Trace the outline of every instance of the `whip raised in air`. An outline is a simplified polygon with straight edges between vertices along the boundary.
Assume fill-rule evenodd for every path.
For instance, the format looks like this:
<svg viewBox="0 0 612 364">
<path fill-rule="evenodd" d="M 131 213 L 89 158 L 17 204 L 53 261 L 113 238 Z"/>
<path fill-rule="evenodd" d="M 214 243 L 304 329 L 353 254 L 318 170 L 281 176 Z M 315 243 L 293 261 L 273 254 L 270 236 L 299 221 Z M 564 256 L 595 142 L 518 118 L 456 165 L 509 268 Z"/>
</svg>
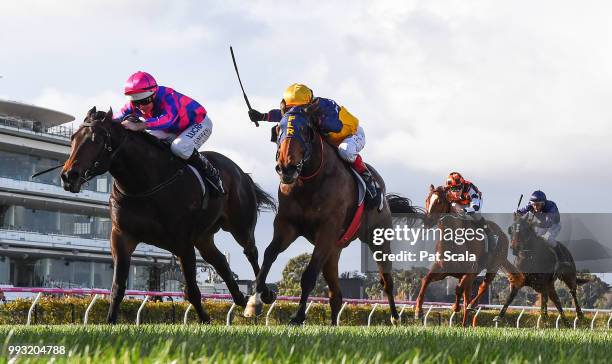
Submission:
<svg viewBox="0 0 612 364">
<path fill-rule="evenodd" d="M 247 96 L 244 90 L 243 84 L 242 84 L 234 54 L 232 46 L 230 46 L 230 50 L 234 67 L 243 95 L 245 101 L 249 110 L 249 111 L 253 109 L 252 108 L 249 101 Z M 257 127 L 259 127 L 259 123 L 257 121 L 253 121 Z"/>
</svg>

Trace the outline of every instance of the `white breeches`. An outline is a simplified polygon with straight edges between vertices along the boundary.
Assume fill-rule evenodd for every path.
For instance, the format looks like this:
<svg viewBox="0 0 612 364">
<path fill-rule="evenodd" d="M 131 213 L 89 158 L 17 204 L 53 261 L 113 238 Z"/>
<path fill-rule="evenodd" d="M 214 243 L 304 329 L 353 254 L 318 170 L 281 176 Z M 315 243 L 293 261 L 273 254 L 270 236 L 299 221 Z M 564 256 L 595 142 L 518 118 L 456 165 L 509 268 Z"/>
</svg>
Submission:
<svg viewBox="0 0 612 364">
<path fill-rule="evenodd" d="M 171 151 L 177 156 L 185 160 L 189 158 L 192 154 L 194 149 L 197 150 L 205 143 L 212 133 L 212 122 L 207 115 L 201 123 L 192 125 L 186 129 L 177 136 L 177 135 L 160 130 L 147 131 L 159 139 L 171 141 Z"/>
<path fill-rule="evenodd" d="M 363 128 L 360 126 L 355 134 L 348 137 L 343 140 L 338 147 L 339 154 L 342 159 L 350 163 L 353 163 L 359 153 L 364 147 L 366 142 L 365 135 Z"/>
</svg>

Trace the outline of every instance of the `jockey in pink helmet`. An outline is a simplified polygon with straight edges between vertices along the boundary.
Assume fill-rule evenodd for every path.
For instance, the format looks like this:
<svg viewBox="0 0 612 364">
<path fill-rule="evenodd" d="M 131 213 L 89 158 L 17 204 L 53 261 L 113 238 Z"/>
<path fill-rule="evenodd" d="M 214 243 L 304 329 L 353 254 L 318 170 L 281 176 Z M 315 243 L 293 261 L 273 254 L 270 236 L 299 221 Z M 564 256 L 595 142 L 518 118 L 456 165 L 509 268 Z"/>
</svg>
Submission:
<svg viewBox="0 0 612 364">
<path fill-rule="evenodd" d="M 124 93 L 129 100 L 119 113 L 115 115 L 115 119 L 122 120 L 122 125 L 127 129 L 134 131 L 146 131 L 160 139 L 171 141 L 171 152 L 193 166 L 206 178 L 213 183 L 218 192 L 225 194 L 222 181 L 216 168 L 198 150 L 212 134 L 212 123 L 204 107 L 194 100 L 168 87 L 158 86 L 156 80 L 147 72 L 138 71 L 129 77 L 125 84 Z"/>
</svg>

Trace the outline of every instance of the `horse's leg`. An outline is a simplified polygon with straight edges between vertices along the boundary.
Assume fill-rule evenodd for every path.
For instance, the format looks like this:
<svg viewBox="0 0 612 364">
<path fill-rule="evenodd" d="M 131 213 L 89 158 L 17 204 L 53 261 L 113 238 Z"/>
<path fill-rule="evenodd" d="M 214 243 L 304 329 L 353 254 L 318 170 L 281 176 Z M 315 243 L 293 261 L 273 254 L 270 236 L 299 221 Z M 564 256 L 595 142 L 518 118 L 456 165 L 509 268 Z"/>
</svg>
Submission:
<svg viewBox="0 0 612 364">
<path fill-rule="evenodd" d="M 275 299 L 275 294 L 267 287 L 266 282 L 267 276 L 272 265 L 280 253 L 284 251 L 297 238 L 297 234 L 293 225 L 286 221 L 279 219 L 277 214 L 274 223 L 274 235 L 271 242 L 264 252 L 264 260 L 256 279 L 256 294 L 250 298 L 244 311 L 244 317 L 251 317 L 260 315 L 263 309 L 263 303 L 272 303 Z"/>
<path fill-rule="evenodd" d="M 439 264 L 434 264 L 431 269 L 421 281 L 421 286 L 417 298 L 415 306 L 415 318 L 419 319 L 423 319 L 422 307 L 427 287 L 431 282 L 435 282 L 445 278 L 448 274 L 443 272 L 439 272 L 440 268 Z"/>
<path fill-rule="evenodd" d="M 467 273 L 462 279 L 463 303 L 463 312 L 462 327 L 466 327 L 468 323 L 469 314 L 468 307 L 470 300 L 473 282 L 477 274 L 471 273 Z"/>
<path fill-rule="evenodd" d="M 196 279 L 196 263 L 195 252 L 191 244 L 185 244 L 186 248 L 180 255 L 177 255 L 182 269 L 185 280 L 185 293 L 189 302 L 192 304 L 198 315 L 201 323 L 210 323 L 210 317 L 203 307 L 201 302 L 202 298 Z"/>
<path fill-rule="evenodd" d="M 259 274 L 260 268 L 258 261 L 258 250 L 256 246 L 255 240 L 254 231 L 256 220 L 256 213 L 255 215 L 254 222 L 250 223 L 242 224 L 239 226 L 233 226 L 230 228 L 230 232 L 237 242 L 241 245 L 243 249 L 243 253 L 247 258 L 249 262 L 252 267 L 255 278 Z"/>
<path fill-rule="evenodd" d="M 458 312 L 461 310 L 461 306 L 460 301 L 463 290 L 463 287 L 461 283 L 463 279 L 464 275 L 457 283 L 456 287 L 455 288 L 455 301 L 451 307 L 452 312 Z"/>
<path fill-rule="evenodd" d="M 510 293 L 505 302 L 498 315 L 499 318 L 504 317 L 509 305 L 510 305 L 515 298 L 520 288 L 515 285 L 510 284 Z"/>
<path fill-rule="evenodd" d="M 215 245 L 214 242 L 213 236 L 210 236 L 197 242 L 197 247 L 203 259 L 214 267 L 215 270 L 224 281 L 232 296 L 234 302 L 241 307 L 246 307 L 246 299 L 243 293 L 239 289 L 225 255 L 221 253 Z"/>
<path fill-rule="evenodd" d="M 565 315 L 562 307 L 561 302 L 554 288 L 554 283 L 551 283 L 551 286 L 548 292 L 550 298 L 553 302 L 558 311 L 558 312 L 562 319 L 565 325 L 569 327 L 571 325 L 570 324 Z"/>
<path fill-rule="evenodd" d="M 484 294 L 487 290 L 490 284 L 493 280 L 496 274 L 496 272 L 488 272 L 485 276 L 485 278 L 479 287 L 479 289 L 477 295 L 473 298 L 469 304 L 469 309 L 473 309 L 477 308 L 480 300 Z"/>
<path fill-rule="evenodd" d="M 579 318 L 583 320 L 584 316 L 577 298 L 577 288 L 576 277 L 575 273 L 571 274 L 567 273 L 561 277 L 562 281 L 566 284 L 570 291 L 575 307 L 576 313 Z"/>
<path fill-rule="evenodd" d="M 290 321 L 290 325 L 302 325 L 305 320 L 305 312 L 309 295 L 316 285 L 316 281 L 323 265 L 329 258 L 332 252 L 332 248 L 336 248 L 334 239 L 325 239 L 318 238 L 309 263 L 302 274 L 300 283 L 301 289 L 300 301 L 299 302 L 298 309 L 292 317 Z"/>
<path fill-rule="evenodd" d="M 400 320 L 395 303 L 393 288 L 394 288 L 393 279 L 391 273 L 392 269 L 390 261 L 384 260 L 385 261 L 378 260 L 376 262 L 379 272 L 380 281 L 388 301 L 391 314 L 391 322 L 394 323 Z M 373 255 L 376 251 L 381 251 L 383 257 L 391 253 L 390 242 L 385 240 L 382 245 L 368 244 L 368 245 Z"/>
<path fill-rule="evenodd" d="M 113 324 L 117 323 L 117 317 L 119 312 L 119 308 L 125 293 L 130 264 L 131 256 L 139 242 L 114 228 L 112 228 L 110 243 L 111 247 L 111 251 L 114 267 L 113 281 L 112 286 L 111 301 L 107 317 L 107 322 Z"/>
<path fill-rule="evenodd" d="M 547 304 L 549 297 L 549 290 L 550 290 L 554 291 L 554 285 L 553 287 L 545 286 L 540 294 L 541 306 L 540 314 L 543 316 L 547 316 Z"/>
<path fill-rule="evenodd" d="M 331 254 L 325 263 L 322 270 L 323 275 L 328 285 L 328 293 L 331 312 L 331 324 L 335 326 L 337 323 L 337 317 L 342 304 L 342 295 L 339 283 L 338 268 L 338 264 L 340 253 L 340 249 L 336 252 Z"/>
</svg>

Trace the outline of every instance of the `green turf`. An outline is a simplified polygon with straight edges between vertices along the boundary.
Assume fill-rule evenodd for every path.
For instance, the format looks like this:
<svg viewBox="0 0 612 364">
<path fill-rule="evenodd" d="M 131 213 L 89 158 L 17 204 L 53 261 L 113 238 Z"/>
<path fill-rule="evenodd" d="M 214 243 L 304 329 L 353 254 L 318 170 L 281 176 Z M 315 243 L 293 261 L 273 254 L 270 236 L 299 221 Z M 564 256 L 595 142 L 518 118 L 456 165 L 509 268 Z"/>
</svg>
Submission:
<svg viewBox="0 0 612 364">
<path fill-rule="evenodd" d="M 1 362 L 6 362 L 8 345 L 64 345 L 71 356 L 56 356 L 55 362 L 122 362 L 220 362 L 227 363 L 330 362 L 339 363 L 380 362 L 409 363 L 526 362 L 562 363 L 567 362 L 610 362 L 612 357 L 612 332 L 602 330 L 555 330 L 473 328 L 371 327 L 299 327 L 219 326 L 179 325 L 112 326 L 101 325 L 88 327 L 66 326 L 0 326 Z M 29 356 L 20 358 L 20 362 L 49 362 L 50 356 Z"/>
</svg>

